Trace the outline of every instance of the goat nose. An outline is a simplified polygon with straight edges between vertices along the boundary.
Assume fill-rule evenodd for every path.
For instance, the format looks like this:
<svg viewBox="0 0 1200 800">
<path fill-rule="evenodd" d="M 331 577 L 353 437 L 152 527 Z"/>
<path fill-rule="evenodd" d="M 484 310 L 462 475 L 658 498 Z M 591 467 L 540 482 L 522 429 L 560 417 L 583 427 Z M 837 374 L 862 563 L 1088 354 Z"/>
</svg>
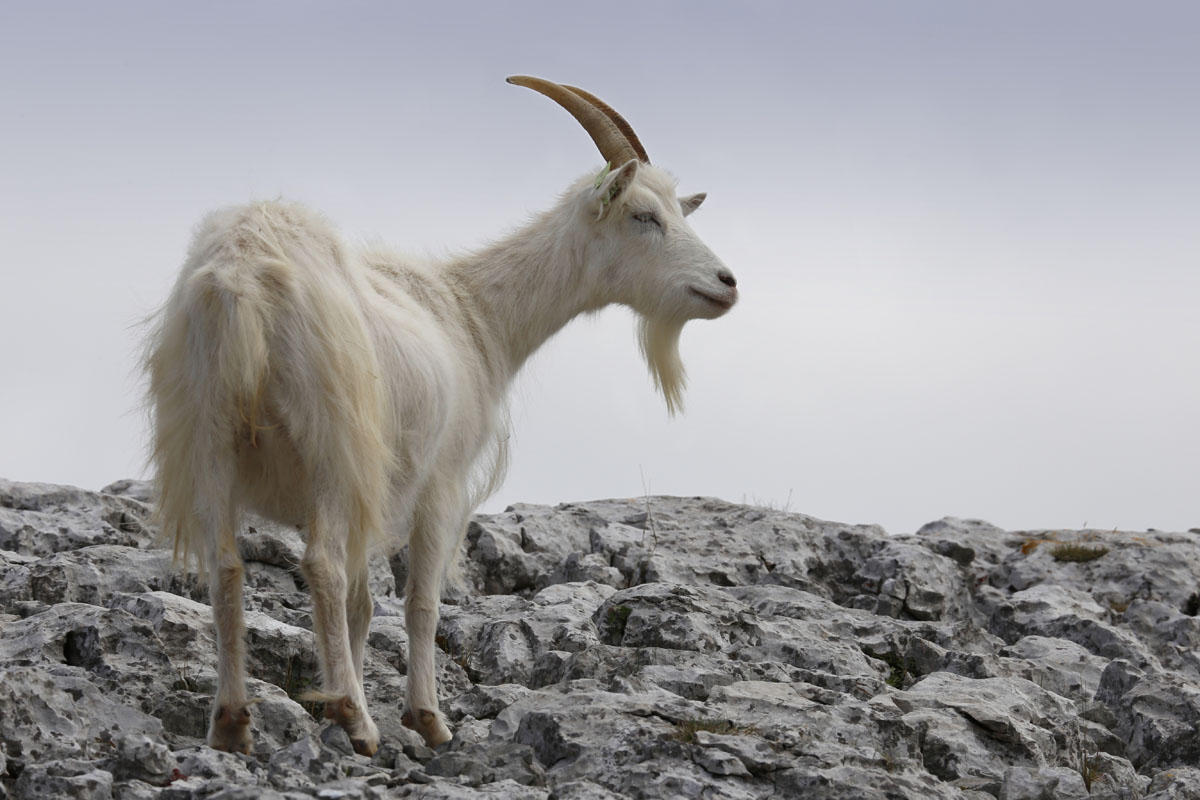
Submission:
<svg viewBox="0 0 1200 800">
<path fill-rule="evenodd" d="M 718 272 L 718 279 L 724 284 L 732 288 L 737 286 L 736 278 L 730 272 L 724 271 Z"/>
</svg>

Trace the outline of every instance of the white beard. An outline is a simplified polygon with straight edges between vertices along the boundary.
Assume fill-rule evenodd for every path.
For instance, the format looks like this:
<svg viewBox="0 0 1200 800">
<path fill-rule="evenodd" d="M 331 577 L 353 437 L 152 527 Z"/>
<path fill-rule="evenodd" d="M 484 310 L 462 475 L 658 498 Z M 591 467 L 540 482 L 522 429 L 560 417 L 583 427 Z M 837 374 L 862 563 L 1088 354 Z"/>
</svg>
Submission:
<svg viewBox="0 0 1200 800">
<path fill-rule="evenodd" d="M 664 397 L 670 414 L 674 415 L 683 408 L 683 392 L 686 385 L 686 371 L 679 355 L 678 342 L 685 320 L 657 320 L 641 317 L 638 333 L 639 345 L 657 389 Z"/>
</svg>

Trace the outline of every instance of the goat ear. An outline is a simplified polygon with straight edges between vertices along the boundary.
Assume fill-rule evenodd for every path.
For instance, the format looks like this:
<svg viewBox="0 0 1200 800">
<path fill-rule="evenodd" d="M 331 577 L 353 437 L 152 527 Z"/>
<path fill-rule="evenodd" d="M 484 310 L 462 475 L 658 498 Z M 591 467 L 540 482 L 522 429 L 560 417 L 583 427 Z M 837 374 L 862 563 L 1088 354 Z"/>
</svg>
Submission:
<svg viewBox="0 0 1200 800">
<path fill-rule="evenodd" d="M 637 159 L 631 159 L 616 169 L 609 171 L 606 165 L 606 172 L 602 172 L 597 181 L 596 193 L 597 219 L 603 218 L 612 206 L 619 203 L 619 199 L 632 183 L 637 173 L 639 163 Z"/>
<path fill-rule="evenodd" d="M 679 199 L 683 215 L 687 216 L 697 210 L 706 198 L 706 193 L 702 192 L 690 196 Z"/>
</svg>

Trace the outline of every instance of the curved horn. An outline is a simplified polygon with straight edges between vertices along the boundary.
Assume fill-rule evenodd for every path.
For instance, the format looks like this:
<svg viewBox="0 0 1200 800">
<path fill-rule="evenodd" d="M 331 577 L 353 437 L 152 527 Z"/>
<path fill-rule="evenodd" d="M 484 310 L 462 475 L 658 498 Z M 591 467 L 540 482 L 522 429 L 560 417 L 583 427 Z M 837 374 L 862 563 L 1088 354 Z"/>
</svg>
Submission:
<svg viewBox="0 0 1200 800">
<path fill-rule="evenodd" d="M 512 76 L 507 79 L 508 83 L 532 89 L 552 99 L 575 117 L 591 137 L 602 155 L 615 168 L 632 159 L 641 159 L 639 153 L 612 119 L 582 96 L 563 86 L 543 79 L 527 76 Z"/>
<path fill-rule="evenodd" d="M 646 163 L 651 163 L 644 148 L 632 127 L 618 112 L 599 98 L 583 89 L 570 85 L 562 85 L 585 99 L 602 112 L 614 123 L 637 153 L 640 160 Z"/>
</svg>

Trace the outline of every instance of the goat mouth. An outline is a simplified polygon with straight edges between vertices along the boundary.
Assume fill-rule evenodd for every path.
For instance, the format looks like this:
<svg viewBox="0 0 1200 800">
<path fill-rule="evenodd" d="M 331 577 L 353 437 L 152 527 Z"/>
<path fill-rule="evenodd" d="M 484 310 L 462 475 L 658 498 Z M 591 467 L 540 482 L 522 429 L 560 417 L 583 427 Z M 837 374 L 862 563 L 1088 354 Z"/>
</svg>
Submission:
<svg viewBox="0 0 1200 800">
<path fill-rule="evenodd" d="M 723 310 L 730 310 L 734 304 L 733 299 L 725 299 L 714 296 L 695 288 L 690 288 L 689 291 L 694 295 Z"/>
</svg>

